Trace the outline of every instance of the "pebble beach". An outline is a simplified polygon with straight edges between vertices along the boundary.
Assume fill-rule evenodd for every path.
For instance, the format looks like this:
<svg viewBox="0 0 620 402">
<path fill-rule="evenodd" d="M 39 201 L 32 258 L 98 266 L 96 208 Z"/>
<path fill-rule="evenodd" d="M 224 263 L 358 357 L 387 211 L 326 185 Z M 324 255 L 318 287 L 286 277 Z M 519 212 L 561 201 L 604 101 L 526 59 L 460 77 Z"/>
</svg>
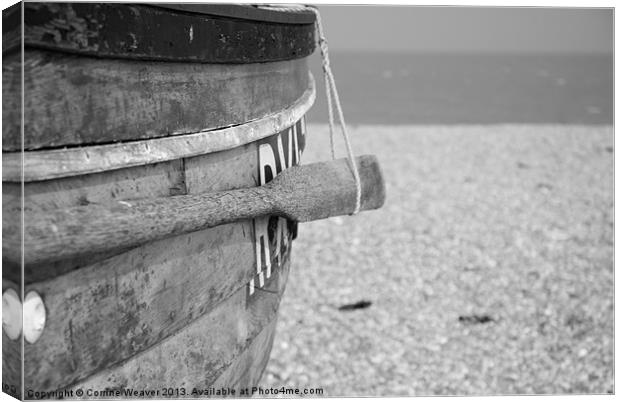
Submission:
<svg viewBox="0 0 620 402">
<path fill-rule="evenodd" d="M 613 393 L 613 127 L 608 125 L 501 124 L 497 125 L 353 125 L 348 128 L 356 154 L 376 153 L 383 168 L 388 198 L 382 209 L 348 217 L 338 217 L 300 225 L 298 237 L 293 246 L 293 263 L 280 311 L 277 332 L 269 364 L 261 380 L 261 387 L 321 387 L 325 396 L 379 396 Z M 308 140 L 302 163 L 330 159 L 329 132 L 326 124 L 308 124 Z M 342 142 L 337 142 L 338 155 L 345 156 Z"/>
</svg>

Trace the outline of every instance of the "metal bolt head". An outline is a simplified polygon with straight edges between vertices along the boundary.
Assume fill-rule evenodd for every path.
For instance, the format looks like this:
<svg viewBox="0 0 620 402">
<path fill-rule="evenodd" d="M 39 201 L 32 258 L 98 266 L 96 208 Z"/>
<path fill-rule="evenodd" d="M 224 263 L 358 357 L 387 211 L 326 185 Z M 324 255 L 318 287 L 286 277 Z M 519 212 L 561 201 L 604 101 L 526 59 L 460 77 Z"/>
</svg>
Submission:
<svg viewBox="0 0 620 402">
<path fill-rule="evenodd" d="M 2 327 L 4 332 L 10 340 L 16 340 L 20 336 L 22 327 L 22 306 L 18 293 L 13 289 L 9 288 L 4 291 L 2 297 Z"/>
<path fill-rule="evenodd" d="M 43 302 L 38 293 L 34 291 L 30 291 L 25 297 L 23 308 L 24 322 L 23 327 L 24 337 L 28 343 L 35 343 L 42 334 L 45 327 L 46 319 L 46 310 Z"/>
</svg>

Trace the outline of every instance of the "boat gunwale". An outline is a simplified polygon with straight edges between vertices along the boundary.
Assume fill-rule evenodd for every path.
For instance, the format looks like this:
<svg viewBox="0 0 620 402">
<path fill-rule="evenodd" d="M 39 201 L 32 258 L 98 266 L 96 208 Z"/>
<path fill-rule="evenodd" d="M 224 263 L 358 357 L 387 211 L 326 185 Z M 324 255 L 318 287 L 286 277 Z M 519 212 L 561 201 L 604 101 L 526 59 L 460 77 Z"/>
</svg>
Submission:
<svg viewBox="0 0 620 402">
<path fill-rule="evenodd" d="M 313 104 L 316 96 L 314 77 L 309 72 L 309 84 L 303 94 L 290 106 L 278 112 L 255 120 L 232 126 L 201 131 L 182 135 L 83 147 L 17 152 L 2 152 L 2 181 L 7 182 L 31 182 L 96 173 L 202 155 L 227 150 L 259 140 L 290 127 L 303 117 Z"/>
<path fill-rule="evenodd" d="M 161 5 L 145 3 L 108 3 L 68 2 L 61 3 L 27 2 L 23 8 L 7 9 L 3 14 L 3 55 L 19 51 L 22 43 L 26 49 L 41 49 L 101 58 L 191 62 L 204 63 L 238 63 L 265 62 L 296 59 L 313 54 L 316 45 L 314 34 L 315 15 L 312 11 L 303 9 L 286 11 L 266 9 L 240 5 L 213 4 Z M 22 13 L 24 20 L 23 32 L 19 29 Z M 159 27 L 155 32 L 144 27 Z M 266 42 L 271 46 L 262 46 Z"/>
<path fill-rule="evenodd" d="M 187 13 L 204 15 L 251 21 L 262 23 L 272 23 L 296 25 L 310 24 L 314 24 L 316 20 L 315 14 L 306 6 L 295 8 L 266 8 L 264 4 L 255 5 L 249 4 L 237 4 L 215 3 L 211 4 L 189 3 L 147 3 L 147 5 Z"/>
</svg>

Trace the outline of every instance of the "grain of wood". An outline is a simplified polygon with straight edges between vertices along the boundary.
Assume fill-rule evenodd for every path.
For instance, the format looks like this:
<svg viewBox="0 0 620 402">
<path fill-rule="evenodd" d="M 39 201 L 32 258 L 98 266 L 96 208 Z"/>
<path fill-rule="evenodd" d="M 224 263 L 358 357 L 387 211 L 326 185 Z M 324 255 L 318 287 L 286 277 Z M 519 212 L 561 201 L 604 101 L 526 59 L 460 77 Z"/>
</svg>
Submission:
<svg viewBox="0 0 620 402">
<path fill-rule="evenodd" d="M 70 146 L 109 143 L 192 133 L 246 122 L 269 115 L 286 108 L 301 96 L 308 85 L 308 71 L 305 59 L 268 63 L 221 65 L 209 64 L 146 62 L 119 60 L 104 60 L 92 57 L 70 56 L 35 50 L 27 50 L 24 63 L 25 85 L 24 89 L 25 137 L 24 149 L 28 150 Z M 17 151 L 21 149 L 20 112 L 21 98 L 14 95 L 21 93 L 21 59 L 17 53 L 3 58 L 3 151 Z"/>
<path fill-rule="evenodd" d="M 47 311 L 47 322 L 43 336 L 35 344 L 27 344 L 25 350 L 25 379 L 29 388 L 42 390 L 67 385 L 125 360 L 149 348 L 154 347 L 201 317 L 209 314 L 219 304 L 224 302 L 240 288 L 245 286 L 254 275 L 254 242 L 251 236 L 252 224 L 248 221 L 176 237 L 153 243 L 81 268 L 49 280 L 32 284 L 26 287 L 26 292 L 34 290 L 44 298 Z"/>
<path fill-rule="evenodd" d="M 252 144 L 223 152 L 150 165 L 139 166 L 107 172 L 75 177 L 26 183 L 25 192 L 27 199 L 38 208 L 49 209 L 65 208 L 93 204 L 107 204 L 116 200 L 125 201 L 143 198 L 155 198 L 188 193 L 198 193 L 230 188 L 248 187 L 254 185 L 257 168 L 256 146 Z M 95 260 L 104 259 L 125 251 L 127 246 L 106 252 L 56 261 L 44 261 L 34 264 L 27 264 L 24 268 L 26 283 L 37 282 L 88 265 Z M 3 183 L 3 212 L 6 219 L 12 214 L 17 214 L 13 217 L 19 220 L 21 186 L 14 183 Z M 3 271 L 6 278 L 19 282 L 21 267 L 19 259 L 12 261 L 5 257 Z M 25 216 L 27 226 L 32 223 L 32 215 Z M 8 241 L 9 232 L 3 232 Z"/>
<path fill-rule="evenodd" d="M 184 174 L 183 159 L 139 166 L 100 173 L 32 182 L 26 182 L 24 186 L 24 194 L 29 204 L 37 208 L 55 209 L 113 202 L 119 200 L 130 200 L 140 198 L 150 198 L 163 197 L 188 192 L 183 188 Z M 21 183 L 3 182 L 3 204 L 7 203 L 7 208 L 18 208 L 20 204 L 19 199 L 21 195 Z"/>
<path fill-rule="evenodd" d="M 97 389 L 126 387 L 137 388 L 158 388 L 162 386 L 162 378 L 169 384 L 174 384 L 185 388 L 190 394 L 194 387 L 201 389 L 211 386 L 221 374 L 243 354 L 257 336 L 275 320 L 281 296 L 277 293 L 257 292 L 250 301 L 246 300 L 248 294 L 247 287 L 242 287 L 232 296 L 215 308 L 209 315 L 199 318 L 183 330 L 160 343 L 157 348 L 151 348 L 117 366 L 101 371 L 85 380 L 69 386 L 73 389 Z M 283 264 L 283 270 L 288 270 L 289 260 Z M 272 283 L 277 282 L 277 271 L 273 277 Z M 260 353 L 267 353 L 269 349 L 263 348 Z"/>
<path fill-rule="evenodd" d="M 262 332 L 255 337 L 251 344 L 220 376 L 211 386 L 215 389 L 234 389 L 236 397 L 244 397 L 245 390 L 250 389 L 258 383 L 265 367 L 268 363 L 271 350 L 276 331 L 277 320 L 275 320 L 264 328 Z"/>
<path fill-rule="evenodd" d="M 235 221 L 273 214 L 302 222 L 352 213 L 355 208 L 356 187 L 347 159 L 293 167 L 286 170 L 273 181 L 264 186 L 196 195 L 188 195 L 130 202 L 121 201 L 108 205 L 95 204 L 59 210 L 36 209 L 28 204 L 29 224 L 24 227 L 25 242 L 28 246 L 25 258 L 27 264 L 71 258 L 144 243 L 150 241 Z M 384 204 L 385 190 L 377 158 L 367 155 L 355 159 L 362 181 L 361 210 L 374 209 Z M 15 236 L 5 239 L 3 246 L 3 254 L 7 260 L 18 261 L 19 255 L 15 254 L 20 238 Z M 16 233 L 22 222 L 17 217 L 3 219 L 3 230 L 9 233 Z"/>
<path fill-rule="evenodd" d="M 92 254 L 82 259 L 66 260 L 55 263 L 44 261 L 38 265 L 26 265 L 26 291 L 36 290 L 43 297 L 48 313 L 46 327 L 42 337 L 35 343 L 26 345 L 25 353 L 27 385 L 34 389 L 46 389 L 67 385 L 130 358 L 141 351 L 155 346 L 199 318 L 208 314 L 237 290 L 245 287 L 255 271 L 253 229 L 248 221 L 173 238 L 129 250 L 122 248 L 111 255 Z M 42 208 L 67 208 L 77 206 L 105 204 L 115 200 L 130 201 L 135 198 L 168 197 L 175 193 L 202 192 L 255 185 L 254 175 L 257 171 L 257 151 L 254 143 L 220 153 L 78 177 L 27 183 L 26 194 L 32 202 Z M 21 352 L 17 342 L 6 342 L 3 363 L 16 367 Z M 5 211 L 19 204 L 19 188 L 5 183 L 5 187 L 15 191 L 14 197 L 5 197 L 3 204 Z M 22 269 L 16 269 L 14 276 L 18 279 Z M 26 220 L 27 225 L 32 222 L 29 215 Z M 12 371 L 7 368 L 7 379 Z"/>
<path fill-rule="evenodd" d="M 314 101 L 315 94 L 313 78 L 309 76 L 308 85 L 303 94 L 292 103 L 274 113 L 244 124 L 184 135 L 85 147 L 80 147 L 35 151 L 30 151 L 26 153 L 10 152 L 3 153 L 2 164 L 2 177 L 4 182 L 21 182 L 22 178 L 26 181 L 38 181 L 64 177 L 75 176 L 155 163 L 224 151 L 250 143 L 284 130 L 293 125 L 303 117 Z"/>
<path fill-rule="evenodd" d="M 189 5 L 183 8 L 172 5 L 155 6 L 147 4 L 96 3 L 33 3 L 24 4 L 25 28 L 21 37 L 18 23 L 22 17 L 20 8 L 7 10 L 3 15 L 6 33 L 12 34 L 3 43 L 3 53 L 18 50 L 22 40 L 27 48 L 43 48 L 65 53 L 75 53 L 100 57 L 146 60 L 187 61 L 206 63 L 262 63 L 303 57 L 312 53 L 315 47 L 314 34 L 314 16 L 311 12 L 285 13 L 256 9 L 248 5 Z"/>
</svg>

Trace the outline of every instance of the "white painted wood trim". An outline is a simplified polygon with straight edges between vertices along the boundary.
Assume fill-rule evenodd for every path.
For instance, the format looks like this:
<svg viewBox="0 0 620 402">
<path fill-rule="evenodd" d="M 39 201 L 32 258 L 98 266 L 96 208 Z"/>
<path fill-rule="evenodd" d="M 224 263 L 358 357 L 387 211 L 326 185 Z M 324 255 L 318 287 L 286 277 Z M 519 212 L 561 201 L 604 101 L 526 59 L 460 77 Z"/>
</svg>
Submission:
<svg viewBox="0 0 620 402">
<path fill-rule="evenodd" d="M 275 114 L 239 125 L 224 128 L 208 130 L 190 134 L 119 143 L 93 146 L 50 150 L 30 151 L 24 153 L 24 181 L 29 182 L 81 175 L 161 162 L 211 153 L 226 150 L 250 143 L 281 131 L 291 126 L 304 116 L 315 101 L 315 84 L 311 73 L 308 87 L 302 96 L 291 106 Z M 21 152 L 8 152 L 2 154 L 2 181 L 7 182 L 21 182 Z"/>
</svg>

